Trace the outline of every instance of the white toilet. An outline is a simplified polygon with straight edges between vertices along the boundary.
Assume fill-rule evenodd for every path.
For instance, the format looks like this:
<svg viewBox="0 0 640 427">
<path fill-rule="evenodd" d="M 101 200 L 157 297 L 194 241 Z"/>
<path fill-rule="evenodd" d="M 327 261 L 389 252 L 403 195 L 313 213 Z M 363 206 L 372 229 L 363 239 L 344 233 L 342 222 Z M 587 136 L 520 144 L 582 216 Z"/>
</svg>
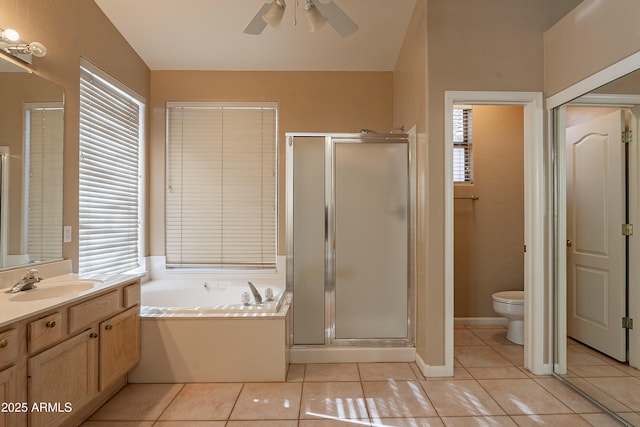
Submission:
<svg viewBox="0 0 640 427">
<path fill-rule="evenodd" d="M 492 294 L 493 308 L 495 312 L 509 320 L 507 335 L 508 340 L 516 344 L 524 345 L 524 291 L 502 291 Z"/>
</svg>

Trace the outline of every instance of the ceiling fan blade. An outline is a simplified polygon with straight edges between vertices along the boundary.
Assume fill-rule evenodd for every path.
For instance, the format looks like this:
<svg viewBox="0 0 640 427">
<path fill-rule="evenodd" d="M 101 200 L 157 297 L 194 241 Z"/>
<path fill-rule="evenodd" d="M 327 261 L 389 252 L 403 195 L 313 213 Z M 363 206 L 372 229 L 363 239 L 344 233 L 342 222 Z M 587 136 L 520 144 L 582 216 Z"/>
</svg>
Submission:
<svg viewBox="0 0 640 427">
<path fill-rule="evenodd" d="M 346 37 L 356 32 L 359 28 L 339 6 L 332 0 L 328 3 L 323 3 L 319 0 L 311 0 L 314 5 L 322 15 L 329 23 L 342 37 Z"/>
<path fill-rule="evenodd" d="M 267 25 L 267 22 L 262 18 L 265 13 L 271 8 L 272 2 L 268 2 L 263 5 L 251 21 L 244 30 L 243 32 L 247 34 L 257 35 L 261 34 Z"/>
</svg>

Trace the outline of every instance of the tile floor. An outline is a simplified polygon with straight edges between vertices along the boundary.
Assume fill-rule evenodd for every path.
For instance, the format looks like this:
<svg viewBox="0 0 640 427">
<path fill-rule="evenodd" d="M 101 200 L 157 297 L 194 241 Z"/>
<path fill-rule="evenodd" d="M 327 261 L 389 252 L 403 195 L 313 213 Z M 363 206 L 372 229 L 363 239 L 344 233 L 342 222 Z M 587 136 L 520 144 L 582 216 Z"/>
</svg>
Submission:
<svg viewBox="0 0 640 427">
<path fill-rule="evenodd" d="M 640 371 L 605 355 L 568 337 L 567 356 L 567 364 L 568 368 L 566 378 L 588 394 L 595 397 L 611 410 L 618 413 L 631 424 L 640 426 Z"/>
<path fill-rule="evenodd" d="M 554 378 L 533 376 L 523 368 L 523 348 L 505 341 L 506 328 L 494 327 L 457 327 L 455 331 L 455 377 L 443 379 L 424 379 L 414 363 L 362 363 L 290 365 L 287 382 L 278 383 L 201 383 L 179 384 L 130 384 L 90 417 L 82 427 L 112 426 L 117 427 L 293 427 L 378 426 L 418 427 L 429 426 L 619 426 L 617 422 L 587 400 Z"/>
</svg>

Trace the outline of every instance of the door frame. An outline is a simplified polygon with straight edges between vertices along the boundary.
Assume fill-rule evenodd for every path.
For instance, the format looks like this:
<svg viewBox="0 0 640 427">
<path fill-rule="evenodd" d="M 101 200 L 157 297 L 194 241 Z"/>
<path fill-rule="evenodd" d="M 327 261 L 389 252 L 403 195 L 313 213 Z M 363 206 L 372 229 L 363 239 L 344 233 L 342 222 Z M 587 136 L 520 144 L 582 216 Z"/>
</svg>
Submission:
<svg viewBox="0 0 640 427">
<path fill-rule="evenodd" d="M 548 212 L 546 196 L 548 192 L 545 186 L 546 175 L 545 162 L 543 99 L 541 92 L 463 91 L 445 91 L 445 207 L 445 370 L 453 373 L 454 273 L 454 210 L 453 206 L 454 194 L 452 157 L 453 149 L 453 121 L 452 112 L 454 104 L 489 105 L 519 105 L 524 107 L 524 210 L 525 214 L 524 239 L 526 250 L 524 258 L 525 325 L 524 366 L 536 375 L 550 374 L 551 347 L 545 337 L 550 331 L 547 321 L 550 306 L 547 302 L 546 293 L 547 287 L 545 253 L 550 243 L 545 244 L 545 218 Z"/>
</svg>

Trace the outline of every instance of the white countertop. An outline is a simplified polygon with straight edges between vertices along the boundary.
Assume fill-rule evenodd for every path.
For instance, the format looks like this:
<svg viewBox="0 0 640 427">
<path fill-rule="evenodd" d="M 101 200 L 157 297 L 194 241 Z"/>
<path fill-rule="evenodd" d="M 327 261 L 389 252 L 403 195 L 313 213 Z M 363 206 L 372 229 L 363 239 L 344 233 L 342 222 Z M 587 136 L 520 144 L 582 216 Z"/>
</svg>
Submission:
<svg viewBox="0 0 640 427">
<path fill-rule="evenodd" d="M 36 289 L 11 294 L 6 292 L 9 288 L 0 289 L 0 328 L 15 322 L 50 310 L 60 306 L 85 299 L 91 296 L 97 295 L 124 283 L 140 278 L 142 275 L 117 274 L 107 275 L 82 276 L 74 273 L 70 273 L 45 279 L 36 284 Z M 52 296 L 47 292 L 51 288 L 58 287 L 71 283 L 89 284 L 92 280 L 96 283 L 90 289 L 82 290 L 59 296 Z M 47 296 L 42 298 L 36 298 L 40 295 Z"/>
</svg>

